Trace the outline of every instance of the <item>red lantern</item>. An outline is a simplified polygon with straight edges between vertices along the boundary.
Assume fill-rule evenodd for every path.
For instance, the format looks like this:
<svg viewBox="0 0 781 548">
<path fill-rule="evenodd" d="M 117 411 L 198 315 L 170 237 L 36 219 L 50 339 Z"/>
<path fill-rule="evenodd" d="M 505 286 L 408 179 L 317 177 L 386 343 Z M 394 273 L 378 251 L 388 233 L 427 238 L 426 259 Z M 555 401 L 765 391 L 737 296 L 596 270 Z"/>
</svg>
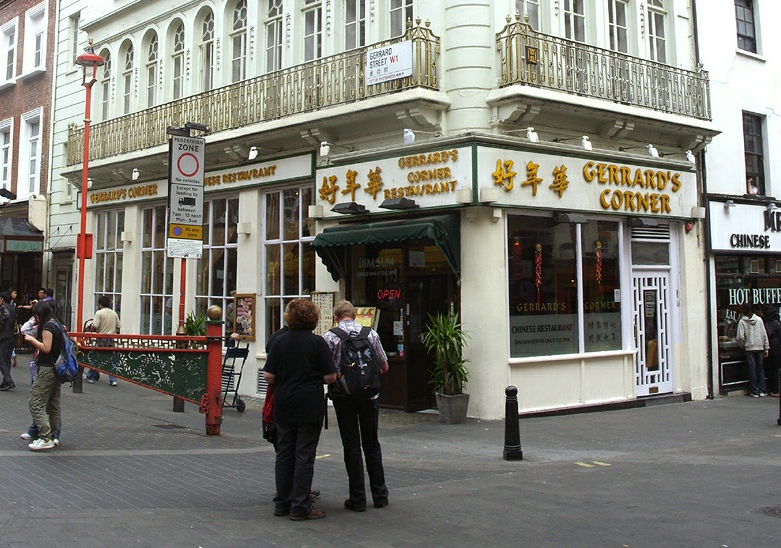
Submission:
<svg viewBox="0 0 781 548">
<path fill-rule="evenodd" d="M 596 261 L 596 280 L 600 286 L 602 283 L 603 276 L 602 255 L 602 243 L 598 239 L 595 243 L 596 253 L 595 251 Z"/>
</svg>

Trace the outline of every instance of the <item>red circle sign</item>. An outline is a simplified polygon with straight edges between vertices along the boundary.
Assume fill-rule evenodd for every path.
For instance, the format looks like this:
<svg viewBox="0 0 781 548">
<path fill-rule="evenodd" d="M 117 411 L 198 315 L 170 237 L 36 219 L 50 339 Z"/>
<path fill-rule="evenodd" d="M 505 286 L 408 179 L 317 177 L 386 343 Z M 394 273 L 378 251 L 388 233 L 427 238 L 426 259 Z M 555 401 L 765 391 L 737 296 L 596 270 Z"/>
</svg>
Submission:
<svg viewBox="0 0 781 548">
<path fill-rule="evenodd" d="M 199 171 L 199 163 L 198 159 L 194 154 L 187 152 L 180 156 L 177 162 L 177 169 L 184 177 L 191 177 Z"/>
</svg>

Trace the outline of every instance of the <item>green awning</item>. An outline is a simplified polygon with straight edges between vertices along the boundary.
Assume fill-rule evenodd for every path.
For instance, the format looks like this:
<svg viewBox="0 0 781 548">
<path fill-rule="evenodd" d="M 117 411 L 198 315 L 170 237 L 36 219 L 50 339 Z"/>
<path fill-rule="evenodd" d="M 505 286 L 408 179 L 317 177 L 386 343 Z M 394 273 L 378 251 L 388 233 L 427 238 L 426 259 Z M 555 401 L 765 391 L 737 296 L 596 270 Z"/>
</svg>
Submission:
<svg viewBox="0 0 781 548">
<path fill-rule="evenodd" d="M 40 252 L 43 248 L 43 233 L 30 225 L 26 219 L 20 218 L 0 216 L 0 252 L 16 253 L 33 252 Z"/>
<path fill-rule="evenodd" d="M 458 219 L 452 216 L 439 216 L 360 224 L 346 224 L 328 228 L 316 236 L 312 244 L 335 282 L 345 275 L 346 247 L 361 244 L 371 244 L 431 239 L 440 250 L 454 272 L 458 274 L 460 267 L 460 237 Z"/>
</svg>

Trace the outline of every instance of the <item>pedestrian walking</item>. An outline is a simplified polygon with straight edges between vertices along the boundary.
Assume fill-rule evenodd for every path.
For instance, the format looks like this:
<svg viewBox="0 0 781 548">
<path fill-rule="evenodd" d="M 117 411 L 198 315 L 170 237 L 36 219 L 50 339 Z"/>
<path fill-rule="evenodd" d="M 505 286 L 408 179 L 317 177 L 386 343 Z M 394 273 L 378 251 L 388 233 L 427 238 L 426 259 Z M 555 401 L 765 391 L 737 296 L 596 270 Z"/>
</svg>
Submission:
<svg viewBox="0 0 781 548">
<path fill-rule="evenodd" d="M 274 387 L 274 412 L 277 435 L 275 474 L 276 490 L 274 516 L 289 516 L 293 521 L 324 518 L 326 513 L 321 510 L 314 508 L 310 497 L 316 451 L 326 410 L 322 384 L 336 381 L 336 374 L 325 340 L 311 332 L 319 321 L 319 310 L 309 299 L 295 299 L 287 305 L 284 316 L 288 331 L 279 334 L 271 346 L 264 370 L 264 376 L 267 382 Z"/>
<path fill-rule="evenodd" d="M 16 313 L 11 294 L 7 291 L 0 293 L 0 371 L 2 374 L 2 382 L 0 382 L 0 391 L 6 391 L 14 388 L 15 385 L 11 376 L 11 366 L 13 357 L 16 320 Z"/>
<path fill-rule="evenodd" d="M 769 340 L 762 319 L 753 312 L 751 305 L 745 304 L 742 309 L 743 315 L 738 323 L 736 340 L 738 344 L 744 351 L 747 364 L 750 385 L 749 395 L 753 397 L 762 397 L 767 396 L 763 363 L 763 359 L 769 355 Z"/>
<path fill-rule="evenodd" d="M 349 483 L 349 498 L 343 503 L 346 509 L 359 512 L 365 511 L 367 505 L 363 462 L 365 457 L 366 466 L 373 503 L 377 509 L 388 505 L 388 490 L 386 486 L 382 458 L 381 447 L 378 437 L 379 403 L 379 394 L 363 399 L 335 396 L 333 389 L 329 388 L 336 415 L 343 447 L 345 465 Z M 341 301 L 335 305 L 333 312 L 335 323 L 344 333 L 360 332 L 362 326 L 355 321 L 355 307 L 348 301 Z M 374 357 L 380 363 L 380 373 L 388 372 L 388 362 L 378 334 L 372 329 L 368 337 Z M 342 339 L 331 330 L 323 336 L 330 348 L 332 361 L 337 368 L 340 362 Z"/>
<path fill-rule="evenodd" d="M 54 320 L 52 310 L 49 304 L 41 301 L 33 306 L 32 312 L 39 327 L 37 337 L 25 335 L 25 340 L 39 351 L 36 360 L 38 368 L 37 374 L 31 390 L 29 401 L 29 408 L 33 419 L 39 431 L 39 438 L 28 445 L 29 449 L 35 451 L 47 450 L 54 447 L 54 434 L 58 429 L 60 421 L 60 406 L 61 384 L 54 370 L 54 365 L 62 350 L 64 343 L 61 326 Z"/>
<path fill-rule="evenodd" d="M 93 320 L 92 325 L 95 331 L 100 334 L 117 334 L 120 330 L 120 320 L 117 314 L 112 308 L 112 303 L 109 297 L 103 295 L 98 300 L 98 309 Z M 113 338 L 98 338 L 96 344 L 99 347 L 113 347 L 115 343 Z M 90 369 L 85 376 L 88 383 L 92 383 L 99 378 L 96 371 Z M 109 373 L 109 386 L 117 386 L 117 378 Z"/>
</svg>

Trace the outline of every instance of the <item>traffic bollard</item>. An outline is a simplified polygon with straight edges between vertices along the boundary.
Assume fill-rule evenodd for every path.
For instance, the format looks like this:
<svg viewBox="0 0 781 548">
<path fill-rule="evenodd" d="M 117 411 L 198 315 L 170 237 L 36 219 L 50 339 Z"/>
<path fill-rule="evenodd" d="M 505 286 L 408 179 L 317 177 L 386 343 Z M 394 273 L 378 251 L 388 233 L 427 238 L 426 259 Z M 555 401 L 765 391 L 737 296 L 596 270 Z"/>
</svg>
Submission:
<svg viewBox="0 0 781 548">
<path fill-rule="evenodd" d="M 504 460 L 523 460 L 523 455 L 521 449 L 518 403 L 517 395 L 518 391 L 515 386 L 509 386 L 505 389 L 506 399 L 505 422 L 505 439 L 503 455 Z"/>
</svg>

